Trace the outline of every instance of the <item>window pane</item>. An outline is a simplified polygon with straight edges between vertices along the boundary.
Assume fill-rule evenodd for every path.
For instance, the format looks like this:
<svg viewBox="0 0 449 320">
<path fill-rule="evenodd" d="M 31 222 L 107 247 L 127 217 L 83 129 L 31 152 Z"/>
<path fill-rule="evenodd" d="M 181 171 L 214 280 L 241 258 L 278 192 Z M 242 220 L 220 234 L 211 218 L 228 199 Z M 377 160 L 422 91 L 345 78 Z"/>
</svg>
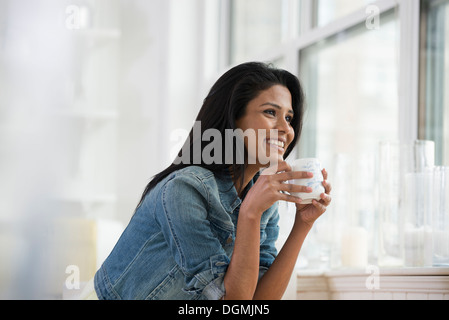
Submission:
<svg viewBox="0 0 449 320">
<path fill-rule="evenodd" d="M 280 44 L 287 35 L 288 31 L 288 1 L 284 0 L 232 0 L 231 15 L 231 50 L 230 59 L 231 64 L 239 63 L 260 54 L 264 51 L 275 45 Z"/>
<path fill-rule="evenodd" d="M 381 26 L 379 30 L 367 30 L 364 24 L 314 45 L 301 52 L 301 76 L 306 90 L 308 110 L 306 117 L 304 139 L 302 143 L 302 153 L 307 156 L 319 155 L 328 159 L 337 153 L 345 153 L 355 155 L 365 152 L 372 152 L 379 140 L 398 139 L 398 107 L 397 80 L 398 76 L 397 53 L 397 27 L 394 14 L 381 15 Z"/>
<path fill-rule="evenodd" d="M 331 252 L 331 267 L 347 266 L 348 260 L 343 258 L 352 255 L 343 244 L 347 241 L 363 243 L 368 240 L 368 246 L 360 252 L 360 260 L 367 254 L 371 263 L 375 263 L 376 207 L 376 158 L 381 140 L 396 140 L 399 136 L 398 101 L 398 67 L 397 58 L 398 26 L 393 12 L 380 16 L 381 25 L 379 30 L 368 30 L 364 23 L 309 47 L 301 52 L 300 70 L 299 74 L 306 92 L 306 109 L 303 132 L 299 146 L 299 158 L 318 157 L 329 172 L 329 180 L 333 185 L 333 203 L 327 215 L 322 218 L 317 228 L 332 232 L 317 232 L 320 236 L 315 245 L 319 247 L 319 252 Z M 324 258 L 319 256 L 313 263 L 320 265 Z M 309 261 L 312 265 L 313 257 L 308 256 Z M 324 239 L 322 234 L 329 234 Z"/>
<path fill-rule="evenodd" d="M 368 4 L 374 2 L 374 0 L 316 0 L 316 8 L 315 6 L 316 14 L 316 26 L 320 27 L 325 25 L 335 20 L 362 8 Z"/>
<path fill-rule="evenodd" d="M 435 161 L 437 165 L 449 165 L 449 1 L 425 1 L 428 6 L 427 29 L 426 54 L 427 59 L 426 64 L 426 96 L 424 122 L 425 123 L 424 131 L 425 139 L 435 141 L 436 150 Z"/>
</svg>

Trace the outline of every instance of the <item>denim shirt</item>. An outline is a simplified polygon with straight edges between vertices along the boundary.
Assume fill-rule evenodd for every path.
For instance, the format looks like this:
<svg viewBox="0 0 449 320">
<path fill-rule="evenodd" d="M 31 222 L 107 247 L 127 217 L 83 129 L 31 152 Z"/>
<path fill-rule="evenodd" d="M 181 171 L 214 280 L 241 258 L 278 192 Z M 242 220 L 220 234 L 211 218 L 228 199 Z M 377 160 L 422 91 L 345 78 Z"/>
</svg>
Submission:
<svg viewBox="0 0 449 320">
<path fill-rule="evenodd" d="M 149 192 L 135 213 L 113 250 L 94 277 L 95 290 L 99 299 L 140 299 L 191 300 L 202 299 L 217 300 L 225 296 L 224 277 L 233 253 L 239 209 L 242 202 L 237 193 L 229 174 L 217 174 L 200 167 L 192 166 L 172 173 Z M 260 232 L 260 277 L 266 272 L 273 262 L 277 254 L 275 245 L 279 232 L 278 224 L 279 220 L 277 204 L 262 214 Z M 257 177 L 250 183 L 249 188 L 257 181 Z"/>
</svg>

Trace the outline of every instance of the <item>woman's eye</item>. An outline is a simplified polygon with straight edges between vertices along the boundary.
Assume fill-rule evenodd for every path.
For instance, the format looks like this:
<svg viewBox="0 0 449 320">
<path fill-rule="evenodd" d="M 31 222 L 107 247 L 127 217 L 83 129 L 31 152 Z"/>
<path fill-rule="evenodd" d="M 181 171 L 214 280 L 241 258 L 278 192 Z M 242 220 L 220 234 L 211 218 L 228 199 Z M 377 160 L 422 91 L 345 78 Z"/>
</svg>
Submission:
<svg viewBox="0 0 449 320">
<path fill-rule="evenodd" d="M 264 111 L 265 113 L 270 115 L 275 116 L 276 114 L 275 110 L 273 110 L 269 109 L 271 110 L 266 110 Z"/>
<path fill-rule="evenodd" d="M 265 110 L 264 113 L 269 114 L 271 116 L 276 117 L 276 111 L 272 109 L 267 109 L 269 110 Z M 286 119 L 287 122 L 291 124 L 293 120 L 293 116 L 287 116 Z"/>
</svg>

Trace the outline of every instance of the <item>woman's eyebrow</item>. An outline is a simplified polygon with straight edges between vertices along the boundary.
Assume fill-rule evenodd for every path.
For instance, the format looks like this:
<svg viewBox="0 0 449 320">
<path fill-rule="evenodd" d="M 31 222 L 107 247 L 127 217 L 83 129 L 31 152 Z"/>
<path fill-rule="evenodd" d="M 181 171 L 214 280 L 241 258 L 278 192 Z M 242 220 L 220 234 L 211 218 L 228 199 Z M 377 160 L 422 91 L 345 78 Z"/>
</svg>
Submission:
<svg viewBox="0 0 449 320">
<path fill-rule="evenodd" d="M 263 104 L 259 107 L 267 106 L 271 106 L 276 108 L 277 109 L 281 110 L 282 108 L 282 107 L 274 103 L 268 102 Z M 291 108 L 288 112 L 288 113 L 293 114 L 294 114 L 293 110 Z"/>
</svg>

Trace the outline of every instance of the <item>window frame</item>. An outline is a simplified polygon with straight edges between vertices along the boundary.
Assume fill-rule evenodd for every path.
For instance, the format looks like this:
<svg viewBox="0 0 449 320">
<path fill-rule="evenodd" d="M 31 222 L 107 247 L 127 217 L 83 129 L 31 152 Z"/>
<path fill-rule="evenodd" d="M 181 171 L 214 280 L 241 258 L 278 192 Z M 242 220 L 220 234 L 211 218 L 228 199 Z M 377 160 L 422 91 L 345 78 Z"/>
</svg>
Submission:
<svg viewBox="0 0 449 320">
<path fill-rule="evenodd" d="M 398 62 L 399 68 L 398 91 L 399 110 L 398 137 L 399 141 L 409 141 L 418 139 L 420 86 L 420 38 L 421 0 L 378 0 L 369 5 L 379 8 L 379 15 L 393 9 L 397 9 L 399 28 Z M 265 61 L 276 61 L 282 59 L 286 69 L 300 77 L 299 65 L 300 61 L 300 54 L 302 50 L 324 39 L 334 36 L 366 21 L 371 13 L 367 13 L 367 5 L 324 26 L 320 27 L 314 27 L 315 7 L 314 0 L 287 0 L 290 13 L 300 8 L 300 26 L 290 21 L 288 25 L 290 38 L 276 46 L 246 60 Z M 221 12 L 222 30 L 226 35 L 221 43 L 222 56 L 219 60 L 220 73 L 234 66 L 229 64 L 231 43 L 229 35 L 231 7 L 231 0 L 221 0 Z M 288 17 L 292 19 L 292 13 Z M 291 30 L 295 28 L 300 30 Z"/>
<path fill-rule="evenodd" d="M 420 73 L 422 76 L 420 77 L 419 106 L 419 118 L 418 135 L 420 140 L 435 140 L 436 146 L 436 152 L 435 157 L 436 165 L 447 165 L 447 157 L 445 154 L 444 144 L 448 143 L 445 139 L 444 130 L 448 130 L 444 126 L 444 121 L 442 117 L 437 121 L 442 121 L 442 128 L 443 130 L 441 138 L 432 137 L 431 133 L 433 128 L 429 128 L 429 122 L 428 117 L 432 112 L 434 117 L 438 115 L 438 111 L 429 105 L 429 92 L 428 88 L 429 82 L 429 73 L 433 71 L 429 69 L 428 41 L 429 41 L 428 27 L 429 21 L 429 10 L 433 4 L 440 5 L 438 4 L 447 3 L 448 0 L 420 0 L 422 9 L 421 11 L 420 32 L 421 36 L 420 51 Z"/>
</svg>

